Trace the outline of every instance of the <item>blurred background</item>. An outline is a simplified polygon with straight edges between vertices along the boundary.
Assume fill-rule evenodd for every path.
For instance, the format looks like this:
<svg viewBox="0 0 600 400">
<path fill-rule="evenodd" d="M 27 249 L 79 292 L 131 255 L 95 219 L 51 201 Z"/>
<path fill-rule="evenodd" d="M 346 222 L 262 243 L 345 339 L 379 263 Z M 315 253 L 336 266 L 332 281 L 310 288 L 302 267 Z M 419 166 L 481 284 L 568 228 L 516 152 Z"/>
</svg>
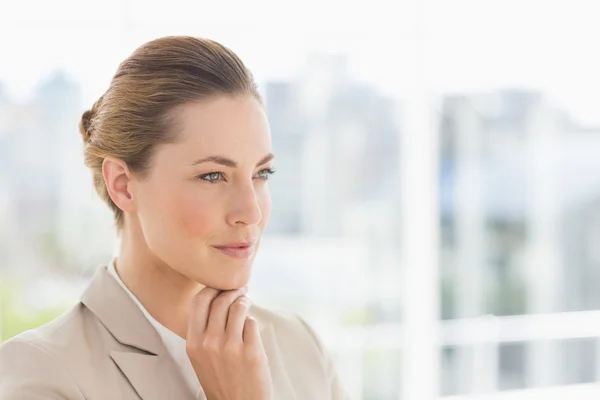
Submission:
<svg viewBox="0 0 600 400">
<path fill-rule="evenodd" d="M 309 0 L 301 2 L 172 0 L 168 2 L 131 1 L 0 1 L 0 342 L 52 319 L 76 302 L 96 266 L 108 262 L 118 248 L 109 210 L 97 197 L 83 159 L 78 124 L 81 115 L 106 89 L 119 63 L 144 42 L 161 36 L 181 34 L 208 37 L 231 47 L 254 73 L 267 104 L 278 173 L 270 181 L 274 212 L 251 278 L 253 299 L 261 305 L 297 311 L 320 332 L 352 397 L 365 400 L 598 398 L 600 391 L 600 225 L 600 59 L 597 55 L 600 7 L 597 1 L 459 0 L 373 0 L 369 1 Z"/>
</svg>

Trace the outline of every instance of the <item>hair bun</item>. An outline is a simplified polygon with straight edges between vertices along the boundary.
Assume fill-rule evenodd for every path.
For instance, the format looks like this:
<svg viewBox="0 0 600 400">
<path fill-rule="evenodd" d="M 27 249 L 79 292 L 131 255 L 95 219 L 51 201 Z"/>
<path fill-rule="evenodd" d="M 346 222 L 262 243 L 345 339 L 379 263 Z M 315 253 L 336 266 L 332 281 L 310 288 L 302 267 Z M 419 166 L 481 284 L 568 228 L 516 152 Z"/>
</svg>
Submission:
<svg viewBox="0 0 600 400">
<path fill-rule="evenodd" d="M 89 142 L 91 135 L 90 128 L 91 124 L 91 120 L 93 116 L 93 114 L 92 110 L 88 110 L 83 113 L 83 114 L 80 121 L 79 129 L 83 139 L 85 143 Z"/>
</svg>

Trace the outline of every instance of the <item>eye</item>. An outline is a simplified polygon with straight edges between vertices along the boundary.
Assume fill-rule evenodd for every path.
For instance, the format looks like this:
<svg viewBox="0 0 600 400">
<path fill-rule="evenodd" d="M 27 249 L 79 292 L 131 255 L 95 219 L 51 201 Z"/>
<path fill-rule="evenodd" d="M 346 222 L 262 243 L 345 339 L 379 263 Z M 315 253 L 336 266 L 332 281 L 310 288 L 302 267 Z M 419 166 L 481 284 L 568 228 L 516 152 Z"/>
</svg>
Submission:
<svg viewBox="0 0 600 400">
<path fill-rule="evenodd" d="M 277 171 L 273 168 L 267 168 L 262 170 L 257 174 L 257 178 L 260 179 L 264 180 L 268 180 L 270 176 L 274 174 Z"/>
<path fill-rule="evenodd" d="M 201 175 L 196 178 L 210 183 L 216 183 L 222 180 L 224 180 L 224 174 L 221 172 L 212 172 L 210 173 Z"/>
</svg>

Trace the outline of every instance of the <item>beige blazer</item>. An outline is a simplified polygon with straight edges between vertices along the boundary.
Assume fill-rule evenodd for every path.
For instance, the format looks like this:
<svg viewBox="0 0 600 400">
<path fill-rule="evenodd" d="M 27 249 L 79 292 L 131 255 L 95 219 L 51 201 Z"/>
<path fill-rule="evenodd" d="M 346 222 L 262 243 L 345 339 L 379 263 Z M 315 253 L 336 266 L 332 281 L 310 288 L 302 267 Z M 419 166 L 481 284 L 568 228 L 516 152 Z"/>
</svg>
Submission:
<svg viewBox="0 0 600 400">
<path fill-rule="evenodd" d="M 0 346 L 0 400 L 82 399 L 93 400 L 135 400 L 195 399 L 195 394 L 190 393 L 178 366 L 168 353 L 156 331 L 131 298 L 107 271 L 106 265 L 98 268 L 91 283 L 82 295 L 79 303 L 69 311 L 47 325 L 23 333 Z M 347 400 L 331 361 L 315 333 L 298 316 L 279 314 L 253 305 L 250 312 L 258 322 L 270 367 L 276 400 Z"/>
</svg>

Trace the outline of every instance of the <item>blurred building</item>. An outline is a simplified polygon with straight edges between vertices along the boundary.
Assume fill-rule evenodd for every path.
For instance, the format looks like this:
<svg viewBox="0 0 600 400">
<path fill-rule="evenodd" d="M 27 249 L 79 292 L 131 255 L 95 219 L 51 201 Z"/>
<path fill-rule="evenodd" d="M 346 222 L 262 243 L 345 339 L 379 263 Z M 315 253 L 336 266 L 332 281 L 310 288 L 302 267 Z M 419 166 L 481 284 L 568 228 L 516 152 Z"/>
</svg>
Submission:
<svg viewBox="0 0 600 400">
<path fill-rule="evenodd" d="M 348 71 L 348 62 L 345 57 L 333 55 L 313 55 L 297 80 L 289 82 L 268 82 L 266 86 L 266 99 L 278 169 L 278 176 L 271 186 L 273 201 L 272 219 L 269 230 L 271 234 L 290 234 L 320 237 L 350 237 L 363 236 L 369 219 L 356 214 L 357 209 L 365 209 L 370 202 L 384 203 L 392 207 L 398 202 L 398 189 L 399 123 L 396 118 L 400 103 L 377 92 L 374 88 L 354 81 Z"/>
<path fill-rule="evenodd" d="M 80 86 L 64 72 L 58 71 L 47 77 L 38 85 L 30 98 L 20 103 L 11 102 L 7 95 L 0 91 L 1 112 L 0 133 L 0 195 L 3 232 L 11 232 L 6 242 L 11 246 L 2 253 L 12 261 L 4 264 L 20 274 L 37 273 L 41 270 L 81 268 L 79 253 L 82 246 L 93 245 L 96 227 L 87 223 L 94 220 L 89 205 L 93 189 L 88 171 L 83 167 L 82 144 L 78 129 L 78 123 L 82 110 Z"/>
<path fill-rule="evenodd" d="M 441 120 L 441 187 L 444 318 L 474 318 L 485 314 L 506 315 L 572 311 L 598 308 L 597 285 L 593 279 L 598 273 L 590 240 L 598 230 L 594 207 L 600 199 L 600 158 L 596 155 L 600 144 L 600 130 L 579 127 L 565 112 L 540 93 L 514 90 L 491 93 L 450 96 L 444 99 Z M 486 384 L 502 388 L 525 387 L 586 381 L 592 376 L 595 354 L 589 343 L 522 343 L 501 347 L 499 357 L 499 376 L 481 377 L 477 350 L 464 348 L 452 352 L 454 361 L 448 369 L 453 379 L 447 379 L 446 391 L 465 393 L 489 388 Z"/>
<path fill-rule="evenodd" d="M 25 258 L 48 251 L 55 236 L 59 216 L 60 190 L 62 179 L 59 166 L 61 142 L 61 137 L 56 134 L 56 125 L 68 104 L 63 105 L 53 101 L 47 87 L 42 85 L 28 102 L 19 104 L 5 101 L 3 105 L 3 120 L 0 136 L 4 138 L 4 147 L 0 175 L 5 179 L 3 188 L 6 192 L 8 201 L 4 204 L 7 217 L 6 224 L 13 238 L 11 254 Z M 41 264 L 48 268 L 52 254 L 36 261 L 20 263 L 19 272 L 25 272 L 27 266 Z"/>
<path fill-rule="evenodd" d="M 294 255 L 294 251 L 306 251 L 307 240 L 323 252 L 327 243 L 333 246 L 328 251 L 339 252 L 339 259 L 346 259 L 350 247 L 367 257 L 357 257 L 340 273 L 339 280 L 353 286 L 347 297 L 339 297 L 347 307 L 346 314 L 362 315 L 354 321 L 398 320 L 399 275 L 398 270 L 399 209 L 397 205 L 399 200 L 399 101 L 385 96 L 369 85 L 355 81 L 349 71 L 348 61 L 345 56 L 314 54 L 307 62 L 297 79 L 287 82 L 267 82 L 265 94 L 278 173 L 270 184 L 273 202 L 268 234 L 275 236 L 298 237 L 298 246 L 290 246 L 289 257 L 303 259 L 300 253 Z M 310 268 L 329 270 L 324 260 Z M 354 279 L 360 275 L 359 285 Z"/>
</svg>

